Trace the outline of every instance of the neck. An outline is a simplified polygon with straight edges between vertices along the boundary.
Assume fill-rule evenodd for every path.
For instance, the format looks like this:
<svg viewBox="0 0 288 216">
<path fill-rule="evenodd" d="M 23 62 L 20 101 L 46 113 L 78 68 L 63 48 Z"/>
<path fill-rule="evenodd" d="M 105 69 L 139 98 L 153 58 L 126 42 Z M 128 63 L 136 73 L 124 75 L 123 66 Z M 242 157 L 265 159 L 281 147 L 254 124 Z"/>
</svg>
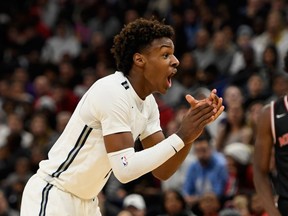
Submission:
<svg viewBox="0 0 288 216">
<path fill-rule="evenodd" d="M 150 94 L 146 92 L 145 84 L 142 83 L 144 83 L 142 77 L 140 76 L 127 75 L 127 78 L 135 91 L 139 97 L 143 100 L 145 100 L 145 98 Z"/>
</svg>

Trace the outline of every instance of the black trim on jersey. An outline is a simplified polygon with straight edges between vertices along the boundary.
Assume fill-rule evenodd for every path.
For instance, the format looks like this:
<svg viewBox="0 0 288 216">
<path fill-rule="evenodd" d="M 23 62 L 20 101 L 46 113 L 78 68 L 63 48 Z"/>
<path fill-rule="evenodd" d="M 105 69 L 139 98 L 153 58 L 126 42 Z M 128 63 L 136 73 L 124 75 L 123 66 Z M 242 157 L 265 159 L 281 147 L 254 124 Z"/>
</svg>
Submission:
<svg viewBox="0 0 288 216">
<path fill-rule="evenodd" d="M 176 154 L 178 152 L 175 147 L 171 145 L 175 152 Z"/>
<path fill-rule="evenodd" d="M 41 206 L 39 214 L 39 216 L 45 216 L 46 214 L 46 209 L 48 201 L 48 198 L 49 192 L 53 186 L 53 185 L 48 183 L 44 188 L 42 191 L 42 195 Z"/>
<path fill-rule="evenodd" d="M 75 158 L 80 150 L 84 145 L 89 135 L 92 130 L 92 128 L 91 128 L 86 125 L 85 126 L 82 131 L 74 147 L 73 148 L 69 153 L 65 161 L 61 164 L 57 170 L 57 171 L 52 174 L 52 177 L 59 177 L 61 173 L 68 169 L 68 168 Z"/>
<path fill-rule="evenodd" d="M 110 169 L 108 173 L 105 175 L 104 179 L 108 177 L 108 176 L 112 171 L 112 169 Z"/>
<path fill-rule="evenodd" d="M 129 89 L 129 85 L 127 81 L 122 82 L 121 84 L 126 90 Z"/>
</svg>

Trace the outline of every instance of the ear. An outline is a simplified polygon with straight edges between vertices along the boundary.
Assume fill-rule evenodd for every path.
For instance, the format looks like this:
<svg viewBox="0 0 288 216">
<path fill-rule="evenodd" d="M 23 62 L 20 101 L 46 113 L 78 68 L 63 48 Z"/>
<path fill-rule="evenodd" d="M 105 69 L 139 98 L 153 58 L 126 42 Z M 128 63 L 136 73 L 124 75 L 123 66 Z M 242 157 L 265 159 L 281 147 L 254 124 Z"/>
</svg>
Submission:
<svg viewBox="0 0 288 216">
<path fill-rule="evenodd" d="M 143 55 L 139 53 L 135 53 L 133 56 L 133 60 L 134 64 L 140 67 L 142 67 L 145 63 L 145 59 Z"/>
</svg>

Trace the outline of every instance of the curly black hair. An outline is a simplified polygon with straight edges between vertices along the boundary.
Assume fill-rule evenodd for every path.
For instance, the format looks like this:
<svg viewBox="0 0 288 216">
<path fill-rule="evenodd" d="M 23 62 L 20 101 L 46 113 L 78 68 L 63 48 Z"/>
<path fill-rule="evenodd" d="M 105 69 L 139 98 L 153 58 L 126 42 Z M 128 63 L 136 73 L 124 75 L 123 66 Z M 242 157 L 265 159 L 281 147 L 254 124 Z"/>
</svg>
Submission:
<svg viewBox="0 0 288 216">
<path fill-rule="evenodd" d="M 173 39 L 175 33 L 173 28 L 169 25 L 164 24 L 164 21 L 161 22 L 153 18 L 149 19 L 140 18 L 124 26 L 120 33 L 114 37 L 114 43 L 112 47 L 111 51 L 114 56 L 115 60 L 116 60 L 117 70 L 121 71 L 125 76 L 128 75 L 133 63 L 133 55 L 137 52 L 141 52 L 151 44 L 153 40 L 165 37 Z"/>
</svg>

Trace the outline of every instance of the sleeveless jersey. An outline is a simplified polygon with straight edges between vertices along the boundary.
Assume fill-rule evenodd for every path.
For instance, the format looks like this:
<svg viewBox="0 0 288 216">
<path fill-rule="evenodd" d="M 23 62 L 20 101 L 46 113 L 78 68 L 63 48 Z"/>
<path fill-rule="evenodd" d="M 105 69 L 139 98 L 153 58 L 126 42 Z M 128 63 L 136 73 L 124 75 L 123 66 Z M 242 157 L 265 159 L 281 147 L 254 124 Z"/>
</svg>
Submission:
<svg viewBox="0 0 288 216">
<path fill-rule="evenodd" d="M 158 106 L 152 94 L 143 100 L 138 96 L 125 76 L 120 71 L 96 81 L 81 99 L 71 117 L 64 131 L 48 153 L 48 159 L 40 162 L 38 173 L 43 176 L 48 176 L 49 182 L 83 199 L 92 199 L 101 191 L 108 179 L 112 171 L 103 140 L 103 136 L 115 133 L 124 132 L 131 132 L 135 141 L 138 137 L 140 140 L 160 130 L 160 123 Z"/>
<path fill-rule="evenodd" d="M 271 125 L 274 142 L 275 152 L 275 161 L 278 175 L 277 176 L 277 182 L 276 189 L 278 194 L 282 197 L 288 198 L 288 105 L 287 96 L 286 96 L 279 99 L 271 104 Z"/>
</svg>

